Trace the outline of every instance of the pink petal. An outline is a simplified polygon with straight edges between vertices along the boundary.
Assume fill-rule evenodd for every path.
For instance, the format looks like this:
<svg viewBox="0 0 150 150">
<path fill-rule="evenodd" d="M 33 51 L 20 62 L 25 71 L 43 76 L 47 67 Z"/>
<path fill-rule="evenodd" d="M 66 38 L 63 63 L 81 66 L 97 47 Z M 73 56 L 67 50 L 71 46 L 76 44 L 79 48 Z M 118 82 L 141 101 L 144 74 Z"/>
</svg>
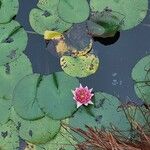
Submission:
<svg viewBox="0 0 150 150">
<path fill-rule="evenodd" d="M 75 91 L 73 90 L 70 91 L 74 94 L 72 95 L 75 95 Z"/>
<path fill-rule="evenodd" d="M 88 91 L 88 87 L 86 85 L 85 89 Z"/>
<path fill-rule="evenodd" d="M 80 84 L 80 88 L 83 88 L 82 84 Z"/>
<path fill-rule="evenodd" d="M 83 105 L 82 103 L 78 102 L 77 103 L 77 108 L 78 108 Z"/>
<path fill-rule="evenodd" d="M 91 101 L 89 101 L 88 104 L 95 104 Z"/>
<path fill-rule="evenodd" d="M 74 97 L 73 98 L 76 102 L 76 98 Z"/>
<path fill-rule="evenodd" d="M 88 91 L 92 92 L 93 88 L 92 88 Z"/>
</svg>

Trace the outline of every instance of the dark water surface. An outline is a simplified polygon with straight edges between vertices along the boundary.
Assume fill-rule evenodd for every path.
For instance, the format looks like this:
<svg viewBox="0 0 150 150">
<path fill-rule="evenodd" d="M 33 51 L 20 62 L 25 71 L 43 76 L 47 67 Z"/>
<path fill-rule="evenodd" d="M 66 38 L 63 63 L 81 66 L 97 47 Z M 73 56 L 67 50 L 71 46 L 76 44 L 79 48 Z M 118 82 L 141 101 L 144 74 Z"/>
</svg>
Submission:
<svg viewBox="0 0 150 150">
<path fill-rule="evenodd" d="M 144 24 L 150 24 L 150 10 L 147 16 L 143 23 L 133 29 L 126 31 L 121 32 L 119 40 L 113 45 L 105 46 L 97 42 L 94 45 L 95 48 L 101 61 L 101 65 L 99 70 L 94 75 L 84 78 L 80 80 L 83 85 L 86 85 L 92 88 L 93 87 L 95 91 L 103 91 L 120 97 L 120 99 L 124 101 L 129 100 L 139 101 L 134 91 L 133 82 L 131 78 L 131 73 L 132 69 L 137 62 L 143 57 L 150 54 L 150 27 L 144 26 Z M 58 59 L 50 54 L 50 53 L 46 51 L 45 47 L 45 43 L 42 36 L 34 34 L 28 34 L 29 39 L 27 48 L 25 52 L 31 60 L 33 67 L 34 72 L 39 73 L 45 74 L 49 74 L 53 72 L 61 70 Z M 28 31 L 32 31 L 29 21 L 29 13 L 32 8 L 36 7 L 37 0 L 19 0 L 20 4 L 20 9 L 16 19 L 20 22 L 23 27 Z"/>
</svg>

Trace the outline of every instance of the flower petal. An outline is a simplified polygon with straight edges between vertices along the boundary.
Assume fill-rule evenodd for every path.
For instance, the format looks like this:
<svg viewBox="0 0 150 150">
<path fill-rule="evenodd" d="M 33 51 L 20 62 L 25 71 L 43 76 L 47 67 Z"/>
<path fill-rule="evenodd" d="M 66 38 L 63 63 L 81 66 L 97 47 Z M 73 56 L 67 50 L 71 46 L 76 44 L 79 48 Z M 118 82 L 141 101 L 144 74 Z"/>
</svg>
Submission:
<svg viewBox="0 0 150 150">
<path fill-rule="evenodd" d="M 80 84 L 80 88 L 83 88 L 82 84 Z"/>
<path fill-rule="evenodd" d="M 78 108 L 83 105 L 82 103 L 78 102 L 77 103 L 77 108 Z"/>
<path fill-rule="evenodd" d="M 91 100 L 87 103 L 90 104 L 94 104 Z"/>
</svg>

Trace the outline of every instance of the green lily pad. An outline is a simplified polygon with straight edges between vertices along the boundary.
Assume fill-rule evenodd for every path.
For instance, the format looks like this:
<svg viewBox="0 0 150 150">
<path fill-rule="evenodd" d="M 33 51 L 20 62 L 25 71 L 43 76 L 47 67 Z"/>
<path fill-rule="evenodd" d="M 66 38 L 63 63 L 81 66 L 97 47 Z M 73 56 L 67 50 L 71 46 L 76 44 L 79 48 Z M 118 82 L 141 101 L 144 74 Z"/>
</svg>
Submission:
<svg viewBox="0 0 150 150">
<path fill-rule="evenodd" d="M 99 66 L 99 58 L 93 54 L 88 54 L 84 56 L 71 57 L 73 56 L 62 56 L 60 60 L 60 62 L 61 66 L 65 73 L 66 73 L 71 76 L 76 77 L 81 77 L 79 78 L 90 76 L 88 75 L 94 74 L 97 70 Z"/>
<path fill-rule="evenodd" d="M 42 9 L 43 10 L 47 11 L 52 14 L 57 14 L 57 9 L 59 1 L 60 0 L 39 0 L 37 4 L 38 8 Z"/>
<path fill-rule="evenodd" d="M 101 37 L 105 32 L 105 28 L 98 24 L 90 20 L 89 21 L 88 19 L 87 24 L 88 33 L 94 37 Z"/>
<path fill-rule="evenodd" d="M 147 83 L 136 83 L 134 86 L 134 88 L 135 92 L 140 99 L 142 99 L 145 103 L 150 104 L 150 80 L 147 85 Z"/>
<path fill-rule="evenodd" d="M 18 83 L 14 91 L 13 102 L 14 107 L 16 112 L 23 118 L 29 120 L 33 120 L 41 118 L 45 115 L 44 114 L 41 110 L 38 105 L 37 98 L 37 90 L 39 86 L 41 81 L 42 81 L 42 77 L 40 75 L 36 74 L 32 74 L 25 77 Z"/>
<path fill-rule="evenodd" d="M 13 91 L 15 87 L 19 80 L 23 78 L 25 76 L 32 73 L 32 66 L 30 61 L 25 54 L 22 54 L 19 58 L 14 61 L 3 66 L 0 66 L 0 85 L 3 85 L 1 86 L 0 87 L 0 97 L 4 99 L 12 99 L 13 95 Z"/>
<path fill-rule="evenodd" d="M 72 25 L 71 23 L 64 22 L 63 20 L 59 18 L 57 10 L 57 5 L 58 7 L 59 0 L 40 0 L 37 5 L 39 8 L 40 9 L 35 8 L 31 10 L 29 18 L 30 23 L 33 29 L 38 33 L 43 35 L 46 30 L 56 31 L 61 32 L 63 32 L 69 29 Z"/>
<path fill-rule="evenodd" d="M 120 14 L 120 16 L 118 13 L 109 11 L 105 11 L 101 12 L 92 12 L 91 16 L 90 17 L 90 21 L 91 21 L 97 24 L 98 26 L 99 24 L 99 29 L 103 29 L 104 31 L 104 33 L 100 35 L 100 37 L 107 38 L 107 37 L 111 37 L 115 35 L 117 31 L 120 31 L 120 29 L 123 23 L 124 16 Z"/>
<path fill-rule="evenodd" d="M 19 136 L 23 139 L 31 143 L 36 144 L 43 144 L 51 140 L 56 136 L 60 129 L 60 121 L 52 120 L 52 119 L 48 117 L 44 117 L 44 118 L 32 121 L 25 120 L 18 116 L 12 108 L 11 118 L 15 123 L 19 132 Z"/>
<path fill-rule="evenodd" d="M 79 81 L 75 78 L 69 76 L 62 72 L 56 72 L 58 73 L 54 73 L 48 76 L 43 77 L 43 79 L 38 89 L 37 95 L 37 99 L 40 107 L 45 113 L 48 116 L 54 119 L 63 119 L 69 117 L 77 110 L 75 101 L 73 99 L 73 95 L 71 91 L 71 89 L 74 89 L 79 86 Z"/>
<path fill-rule="evenodd" d="M 58 7 L 58 11 L 60 18 L 62 18 L 64 21 L 72 23 L 80 23 L 86 20 L 89 16 L 90 9 L 87 0 L 60 0 L 59 3 Z"/>
<path fill-rule="evenodd" d="M 26 56 L 27 55 L 22 54 L 19 58 L 14 61 L 10 63 L 5 65 L 6 66 L 0 66 L 0 92 L 0 114 L 3 114 L 1 115 L 0 116 L 0 124 L 3 124 L 7 122 L 9 118 L 10 114 L 10 109 L 12 105 L 12 103 L 13 91 L 18 81 L 22 78 L 28 74 L 32 73 L 32 68 L 31 64 L 29 60 Z"/>
<path fill-rule="evenodd" d="M 145 133 L 148 131 L 150 131 L 150 118 L 148 110 L 144 107 L 129 106 L 126 110 L 125 109 L 127 115 L 129 116 L 129 121 L 130 119 L 131 124 L 133 124 L 133 127 L 136 128 L 135 123 L 136 123 L 142 128 Z"/>
<path fill-rule="evenodd" d="M 150 55 L 149 55 L 145 57 L 140 60 L 134 67 L 132 71 L 132 76 L 133 80 L 138 82 L 139 81 L 145 81 L 145 80 L 148 76 L 148 74 L 150 79 Z"/>
<path fill-rule="evenodd" d="M 20 56 L 25 49 L 27 44 L 27 35 L 25 31 L 20 25 L 19 23 L 14 20 L 7 24 L 0 24 L 0 47 L 1 51 L 0 60 L 0 66 L 5 64 L 11 62 Z"/>
<path fill-rule="evenodd" d="M 0 98 L 0 115 L 1 113 L 0 118 L 0 125 L 2 125 L 8 122 L 10 115 L 11 101 L 12 100 L 8 100 L 6 99 Z"/>
<path fill-rule="evenodd" d="M 17 14 L 19 7 L 19 5 L 18 0 L 1 0 L 0 3 L 0 24 L 9 22 L 9 20 L 10 22 L 12 18 Z"/>
<path fill-rule="evenodd" d="M 1 126 L 0 127 L 0 134 L 1 132 L 0 137 L 0 149 L 3 150 L 17 150 L 19 146 L 19 138 L 15 124 L 11 121 L 8 122 L 8 123 Z"/>
<path fill-rule="evenodd" d="M 149 103 L 150 103 L 150 98 L 149 100 L 150 94 L 150 55 L 149 55 L 145 57 L 140 60 L 135 66 L 132 71 L 132 77 L 135 82 L 134 89 L 135 87 L 135 91 L 138 97 L 144 101 L 144 102 Z"/>
<path fill-rule="evenodd" d="M 95 93 L 95 96 L 93 100 L 94 104 L 93 106 L 91 105 L 87 107 L 82 107 L 76 112 L 72 118 L 70 118 L 70 126 L 76 128 L 81 128 L 82 130 L 86 130 L 85 124 L 87 126 L 104 130 L 114 132 L 112 128 L 113 126 L 123 134 L 127 136 L 129 135 L 126 132 L 130 129 L 130 125 L 126 117 L 124 112 L 121 108 L 119 109 L 120 104 L 119 100 L 115 97 L 111 95 L 105 93 L 97 92 L 99 93 Z M 82 137 L 73 132 L 73 135 L 82 141 L 83 139 Z"/>
<path fill-rule="evenodd" d="M 69 129 L 69 127 L 67 130 L 62 127 L 61 127 L 60 131 L 54 139 L 49 142 L 45 144 L 36 146 L 36 150 L 59 150 L 63 149 L 61 150 L 75 150 L 75 145 L 78 144 L 74 141 Z M 66 123 L 66 120 L 65 121 Z M 68 121 L 67 122 L 68 124 Z"/>
<path fill-rule="evenodd" d="M 126 30 L 134 27 L 140 23 L 142 22 L 145 17 L 147 13 L 148 7 L 148 0 L 141 0 L 135 1 L 129 0 L 123 1 L 125 0 L 106 0 L 108 1 L 100 0 L 91 0 L 90 3 L 91 9 L 92 11 L 96 11 L 101 12 L 107 9 L 109 11 L 118 12 L 118 14 L 120 14 L 124 15 L 125 19 L 124 18 L 124 23 L 121 28 L 122 30 Z"/>
</svg>

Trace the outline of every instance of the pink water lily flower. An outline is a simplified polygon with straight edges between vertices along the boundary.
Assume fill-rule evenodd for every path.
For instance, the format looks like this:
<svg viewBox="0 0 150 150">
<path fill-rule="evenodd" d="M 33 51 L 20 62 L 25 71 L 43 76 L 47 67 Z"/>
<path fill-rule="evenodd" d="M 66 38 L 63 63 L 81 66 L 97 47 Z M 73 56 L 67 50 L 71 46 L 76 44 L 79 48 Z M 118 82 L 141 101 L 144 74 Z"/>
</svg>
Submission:
<svg viewBox="0 0 150 150">
<path fill-rule="evenodd" d="M 95 95 L 92 93 L 92 90 L 94 89 L 88 89 L 87 85 L 86 87 L 83 87 L 80 83 L 80 87 L 79 87 L 74 90 L 72 90 L 73 95 L 73 99 L 75 100 L 77 104 L 77 108 L 78 108 L 83 105 L 87 106 L 89 104 L 93 104 L 92 100 L 91 102 L 93 96 Z"/>
</svg>

